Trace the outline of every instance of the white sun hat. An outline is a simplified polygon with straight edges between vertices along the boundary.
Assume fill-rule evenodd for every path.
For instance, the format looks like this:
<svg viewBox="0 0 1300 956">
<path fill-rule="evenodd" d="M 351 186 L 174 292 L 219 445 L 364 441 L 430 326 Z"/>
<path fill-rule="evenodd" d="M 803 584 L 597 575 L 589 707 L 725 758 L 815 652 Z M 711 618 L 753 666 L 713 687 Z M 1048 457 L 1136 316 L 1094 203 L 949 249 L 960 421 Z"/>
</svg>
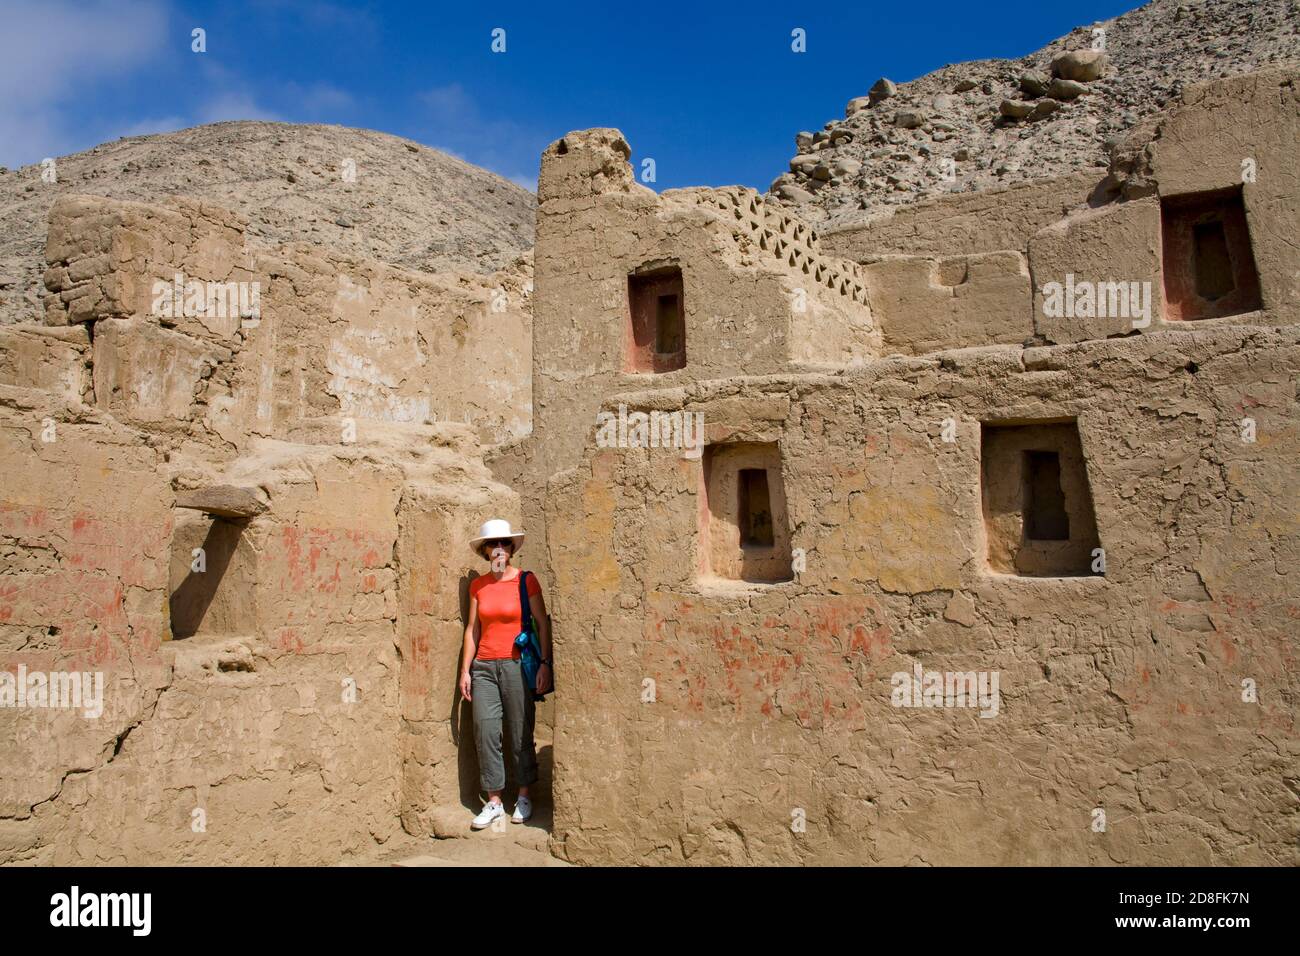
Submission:
<svg viewBox="0 0 1300 956">
<path fill-rule="evenodd" d="M 482 543 L 487 540 L 510 539 L 514 541 L 516 552 L 522 544 L 525 534 L 521 531 L 517 532 L 513 531 L 508 521 L 503 519 L 492 519 L 485 522 L 480 528 L 477 536 L 471 539 L 470 543 L 472 549 L 476 555 L 480 554 L 479 550 Z"/>
</svg>

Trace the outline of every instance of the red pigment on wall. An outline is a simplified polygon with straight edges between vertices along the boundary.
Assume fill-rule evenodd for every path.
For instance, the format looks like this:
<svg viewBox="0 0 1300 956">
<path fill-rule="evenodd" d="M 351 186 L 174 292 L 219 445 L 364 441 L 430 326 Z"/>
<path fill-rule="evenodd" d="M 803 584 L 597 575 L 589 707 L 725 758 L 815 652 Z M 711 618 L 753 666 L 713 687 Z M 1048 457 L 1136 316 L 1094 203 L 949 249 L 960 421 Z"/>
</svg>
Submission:
<svg viewBox="0 0 1300 956">
<path fill-rule="evenodd" d="M 712 687 L 726 709 L 738 718 L 750 713 L 771 717 L 783 712 L 808 726 L 826 719 L 858 719 L 864 712 L 853 668 L 844 666 L 851 660 L 883 660 L 892 654 L 889 625 L 882 622 L 879 605 L 872 599 L 847 598 L 813 605 L 805 613 L 796 610 L 781 616 L 765 615 L 760 629 L 747 629 L 735 621 L 695 620 L 686 612 L 687 602 L 677 602 L 668 615 L 652 610 L 644 632 L 648 640 L 641 648 L 641 663 L 647 674 L 662 682 L 660 698 L 671 701 L 675 693 L 682 693 L 687 710 L 702 714 Z M 664 637 L 675 632 L 674 640 Z"/>
</svg>

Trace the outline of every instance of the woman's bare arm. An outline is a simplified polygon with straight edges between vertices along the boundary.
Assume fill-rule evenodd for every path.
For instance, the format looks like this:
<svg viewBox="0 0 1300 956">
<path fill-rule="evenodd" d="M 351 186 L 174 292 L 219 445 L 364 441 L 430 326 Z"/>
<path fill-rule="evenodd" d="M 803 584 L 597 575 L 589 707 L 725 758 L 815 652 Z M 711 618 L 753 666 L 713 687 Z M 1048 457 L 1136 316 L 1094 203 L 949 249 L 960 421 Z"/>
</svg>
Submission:
<svg viewBox="0 0 1300 956">
<path fill-rule="evenodd" d="M 471 595 L 467 623 L 464 635 L 461 666 L 460 684 L 465 700 L 471 699 L 470 686 L 470 666 L 476 655 L 477 649 L 481 634 L 480 624 L 478 619 L 477 598 Z"/>
</svg>

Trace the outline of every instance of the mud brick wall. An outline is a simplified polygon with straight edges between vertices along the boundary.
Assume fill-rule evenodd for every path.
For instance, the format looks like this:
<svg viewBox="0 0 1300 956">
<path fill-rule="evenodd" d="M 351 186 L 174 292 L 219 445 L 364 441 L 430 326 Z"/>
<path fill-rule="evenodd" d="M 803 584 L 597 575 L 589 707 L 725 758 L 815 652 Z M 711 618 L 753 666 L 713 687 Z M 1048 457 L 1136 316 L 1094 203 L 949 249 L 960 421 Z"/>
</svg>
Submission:
<svg viewBox="0 0 1300 956">
<path fill-rule="evenodd" d="M 559 681 L 570 690 L 557 715 L 556 852 L 583 863 L 1296 864 L 1298 826 L 1289 779 L 1296 761 L 1296 559 L 1300 554 L 1295 461 L 1300 448 L 1300 333 L 1286 330 L 1211 329 L 1044 349 L 990 349 L 881 362 L 841 378 L 765 377 L 612 397 L 638 406 L 702 410 L 709 442 L 753 441 L 779 444 L 794 548 L 803 549 L 806 565 L 790 582 L 771 584 L 701 579 L 690 556 L 705 546 L 700 529 L 701 464 L 664 449 L 588 449 L 581 466 L 555 479 L 548 509 L 556 579 Z M 990 565 L 981 495 L 981 422 L 1028 423 L 1077 421 L 1105 574 L 1050 578 L 997 573 Z M 1000 710 L 990 719 L 968 709 L 893 707 L 890 678 L 919 664 L 927 670 L 1000 673 Z M 1241 420 L 1256 421 L 1257 441 L 1243 442 Z M 1096 809 L 1107 815 L 1104 833 L 1093 830 Z"/>
<path fill-rule="evenodd" d="M 0 481 L 0 510 L 7 518 L 0 608 L 5 670 L 103 670 L 105 714 L 96 721 L 60 710 L 0 710 L 6 726 L 0 860 L 10 862 L 332 863 L 371 850 L 400 830 L 406 798 L 412 828 L 449 826 L 453 794 L 471 804 L 476 776 L 457 756 L 459 706 L 422 696 L 453 685 L 461 646 L 463 574 L 476 562 L 463 541 L 490 512 L 510 511 L 510 492 L 491 482 L 475 438 L 505 439 L 529 426 L 529 266 L 493 277 L 417 276 L 303 247 L 268 250 L 246 243 L 241 224 L 222 211 L 183 201 L 165 208 L 76 197 L 55 206 L 47 326 L 6 328 L 0 374 L 7 453 Z M 209 316 L 155 316 L 151 284 L 177 272 L 201 281 L 237 278 L 262 283 L 259 321 L 213 326 Z M 256 518 L 236 520 L 173 508 L 178 496 L 216 483 L 241 488 L 267 506 Z M 402 502 L 437 502 L 451 553 L 400 536 L 428 532 Z M 210 552 L 211 564 L 196 573 L 190 566 L 196 546 Z M 403 604 L 400 553 L 426 556 L 410 563 Z M 421 423 L 460 415 L 476 425 Z M 426 612 L 438 626 L 415 626 Z"/>
<path fill-rule="evenodd" d="M 271 274 L 263 302 L 269 321 L 258 358 L 239 367 L 230 390 L 230 420 L 255 422 L 258 431 L 281 438 L 297 420 L 326 416 L 395 423 L 454 422 L 471 424 L 486 445 L 526 435 L 531 426 L 531 265 L 525 261 L 513 269 L 486 276 L 448 274 L 418 275 L 372 261 L 347 259 L 316 249 L 292 246 L 266 266 Z"/>
<path fill-rule="evenodd" d="M 857 265 L 822 254 L 811 229 L 771 209 L 752 190 L 671 190 L 659 195 L 635 182 L 627 158 L 630 147 L 616 129 L 575 132 L 551 145 L 543 156 L 540 180 L 534 349 L 535 419 L 539 480 L 575 462 L 584 433 L 593 421 L 600 395 L 644 385 L 648 374 L 626 364 L 630 320 L 629 277 L 640 270 L 676 267 L 683 276 L 686 367 L 655 376 L 656 381 L 673 385 L 745 371 L 760 373 L 787 369 L 861 364 L 879 353 L 880 338 Z"/>
<path fill-rule="evenodd" d="M 458 696 L 459 664 L 468 607 L 468 586 L 475 576 L 484 572 L 485 565 L 473 555 L 468 543 L 482 523 L 492 517 L 503 517 L 519 525 L 518 497 L 491 483 L 451 485 L 420 481 L 406 486 L 399 506 L 400 646 L 402 660 L 400 737 L 403 751 L 400 812 L 405 832 L 420 835 L 457 836 L 466 828 L 466 807 L 480 808 L 478 765 L 473 743 L 472 708 Z M 550 724 L 550 703 L 538 707 L 537 725 Z"/>
<path fill-rule="evenodd" d="M 1296 74 L 1285 69 L 1198 86 L 1115 148 L 1108 177 L 1081 174 L 1010 191 L 948 198 L 827 239 L 744 188 L 651 191 L 635 183 L 622 134 L 606 128 L 565 135 L 542 156 L 535 277 L 527 257 L 493 276 L 419 275 L 309 245 L 261 246 L 232 213 L 187 199 L 159 206 L 68 196 L 53 207 L 45 324 L 5 327 L 0 342 L 0 670 L 103 671 L 104 714 L 0 708 L 0 863 L 337 863 L 368 852 L 398 832 L 443 835 L 462 828 L 478 794 L 469 715 L 454 689 L 470 578 L 483 569 L 466 542 L 487 516 L 522 522 L 529 536 L 518 563 L 541 577 L 555 624 L 558 698 L 538 711 L 539 727 L 554 729 L 555 853 L 582 863 L 1298 863 L 1296 665 L 1300 325 Z M 1258 284 L 1258 308 L 1202 319 L 1161 313 L 1169 270 L 1196 268 L 1196 254 L 1167 255 L 1170 214 L 1228 191 L 1239 198 Z M 596 412 L 618 408 L 703 415 L 706 452 L 595 447 Z M 153 314 L 153 282 L 186 279 L 261 283 L 259 321 Z M 1044 285 L 1066 278 L 1152 285 L 1152 320 L 1044 313 Z M 897 707 L 895 676 L 916 670 L 999 677 L 996 709 Z M 201 510 L 223 494 L 257 505 L 244 518 Z M 629 290 L 656 276 L 635 324 Z M 206 571 L 192 570 L 195 546 L 215 551 Z M 1226 254 L 1245 255 L 1238 220 Z"/>
<path fill-rule="evenodd" d="M 0 859 L 51 862 L 55 835 L 70 836 L 51 820 L 63 812 L 87 774 L 113 761 L 118 742 L 152 710 L 168 675 L 158 651 L 168 629 L 165 615 L 171 491 L 159 476 L 159 457 L 139 436 L 96 413 L 74 414 L 44 392 L 0 387 L 0 612 L 0 670 L 103 672 L 103 713 L 96 719 L 86 719 L 83 710 L 0 707 Z M 107 817 L 96 822 L 107 830 L 113 822 Z M 66 852 L 78 852 L 69 838 Z"/>
<path fill-rule="evenodd" d="M 0 327 L 0 385 L 38 389 L 57 394 L 67 401 L 79 402 L 91 399 L 90 368 L 90 340 L 86 327 L 49 327 L 29 325 Z"/>
<path fill-rule="evenodd" d="M 173 496 L 160 471 L 158 456 L 140 434 L 101 420 L 56 419 L 57 439 L 47 444 L 32 436 L 31 413 L 18 402 L 2 416 L 7 466 L 23 473 L 5 475 L 5 567 L 0 579 L 6 670 L 97 670 L 105 673 L 104 714 L 97 721 L 67 710 L 3 709 L 3 765 L 19 772 L 4 775 L 3 858 L 8 862 L 146 864 L 160 859 L 199 863 L 335 862 L 394 833 L 400 758 L 394 731 L 397 721 L 396 573 L 393 562 L 401 472 L 337 459 L 327 452 L 291 458 L 279 480 L 267 480 L 274 511 L 243 531 L 252 538 L 259 619 L 249 632 L 171 640 L 167 611 Z M 346 681 L 356 688 L 354 700 L 345 700 Z"/>
<path fill-rule="evenodd" d="M 393 423 L 472 422 L 486 443 L 505 441 L 526 434 L 531 424 L 531 265 L 526 259 L 491 276 L 448 273 L 429 276 L 300 244 L 270 249 L 248 238 L 244 221 L 217 207 L 180 198 L 163 207 L 76 195 L 59 200 L 52 210 L 48 244 L 46 322 L 53 326 L 94 324 L 94 402 L 124 420 L 203 445 L 242 447 L 254 437 L 286 437 L 300 421 L 327 416 Z M 155 282 L 171 283 L 179 273 L 185 282 L 238 282 L 257 285 L 260 316 L 155 315 Z M 13 372 L 12 384 L 27 385 L 26 379 Z"/>
<path fill-rule="evenodd" d="M 891 214 L 868 224 L 829 231 L 822 236 L 822 244 L 832 254 L 866 264 L 884 253 L 934 257 L 977 254 L 1006 250 L 1024 251 L 1031 235 L 1087 202 L 1102 177 L 1100 171 L 1078 173 L 1024 185 L 949 196 L 894 210 Z"/>
</svg>

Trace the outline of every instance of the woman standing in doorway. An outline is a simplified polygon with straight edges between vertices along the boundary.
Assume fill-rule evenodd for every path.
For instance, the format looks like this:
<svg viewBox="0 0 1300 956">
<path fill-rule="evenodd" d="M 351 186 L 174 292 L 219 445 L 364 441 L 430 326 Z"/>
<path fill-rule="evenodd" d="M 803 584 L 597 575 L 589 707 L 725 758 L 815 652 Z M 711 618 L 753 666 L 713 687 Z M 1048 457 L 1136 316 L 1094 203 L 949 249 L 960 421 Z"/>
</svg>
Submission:
<svg viewBox="0 0 1300 956">
<path fill-rule="evenodd" d="M 476 553 L 490 564 L 491 571 L 469 583 L 469 615 L 464 637 L 459 690 L 472 707 L 481 786 L 488 794 L 488 801 L 472 822 L 473 829 L 483 829 L 505 813 L 500 796 L 506 784 L 503 751 L 503 720 L 520 793 L 510 822 L 521 824 L 533 814 L 529 788 L 537 779 L 537 761 L 533 736 L 535 706 L 533 693 L 545 694 L 551 686 L 551 641 L 543 596 L 535 575 L 528 574 L 526 585 L 530 610 L 542 651 L 535 687 L 525 687 L 524 672 L 515 638 L 524 630 L 519 577 L 527 573 L 510 566 L 525 534 L 512 531 L 508 521 L 495 518 L 484 523 L 470 545 Z"/>
</svg>

